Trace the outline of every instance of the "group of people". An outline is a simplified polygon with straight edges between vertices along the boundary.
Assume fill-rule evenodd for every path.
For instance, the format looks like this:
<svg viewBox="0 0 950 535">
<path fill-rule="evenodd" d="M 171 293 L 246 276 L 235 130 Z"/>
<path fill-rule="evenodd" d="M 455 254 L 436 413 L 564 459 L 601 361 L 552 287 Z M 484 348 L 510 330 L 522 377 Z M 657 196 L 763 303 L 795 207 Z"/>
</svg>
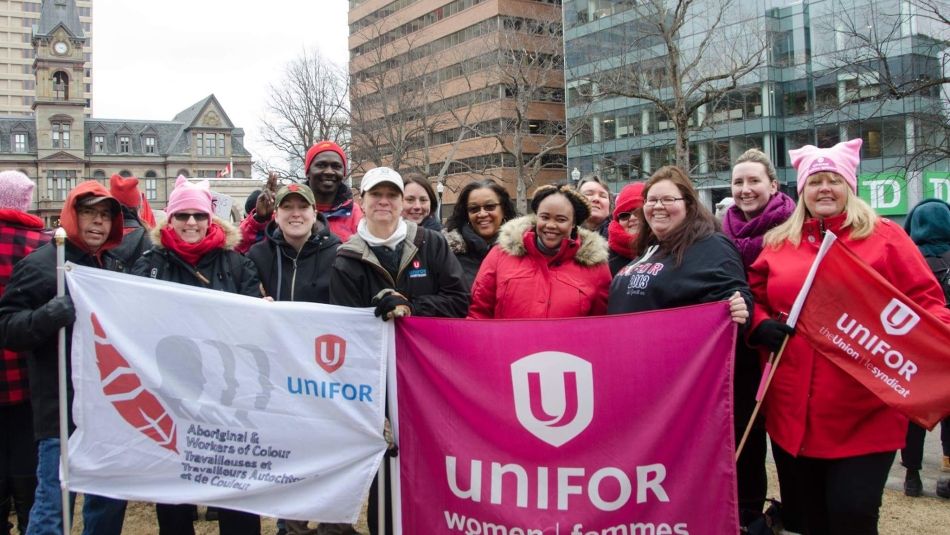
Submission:
<svg viewBox="0 0 950 535">
<path fill-rule="evenodd" d="M 67 232 L 66 259 L 79 264 L 275 301 L 300 301 L 371 308 L 385 322 L 412 315 L 457 318 L 560 318 L 643 312 L 726 300 L 740 334 L 735 367 L 735 428 L 737 441 L 752 413 L 763 357 L 785 345 L 784 358 L 765 400 L 765 417 L 756 422 L 738 462 L 738 495 L 742 524 L 752 524 L 761 514 L 766 497 L 765 455 L 770 436 L 782 493 L 785 530 L 796 534 L 875 533 L 887 471 L 909 432 L 907 420 L 815 351 L 780 318 L 789 311 L 826 231 L 830 231 L 909 297 L 941 319 L 950 321 L 946 298 L 923 255 L 940 257 L 950 251 L 950 205 L 933 200 L 908 217 L 908 232 L 878 216 L 856 194 L 860 139 L 827 148 L 808 146 L 789 152 L 797 174 L 798 203 L 780 190 L 774 166 L 762 151 L 750 149 L 734 165 L 731 184 L 734 201 L 720 222 L 704 204 L 686 171 L 673 166 L 659 168 L 646 182 L 628 185 L 614 198 L 605 184 L 592 175 L 576 185 L 545 185 L 534 190 L 529 214 L 519 216 L 505 187 L 490 179 L 474 181 L 462 188 L 443 228 L 434 191 L 425 177 L 406 176 L 384 166 L 369 170 L 361 179 L 358 202 L 344 179 L 348 170 L 344 150 L 328 140 L 313 145 L 305 156 L 306 183 L 264 187 L 238 227 L 214 217 L 209 184 L 179 177 L 165 209 L 167 219 L 150 229 L 130 203 L 129 180 L 113 176 L 111 191 L 95 181 L 81 183 L 67 197 L 59 222 Z M 0 223 L 27 237 L 9 240 L 0 232 L 0 347 L 6 348 L 0 373 L 0 413 L 5 431 L 0 500 L 12 496 L 21 533 L 61 533 L 56 361 L 58 328 L 71 328 L 76 316 L 69 296 L 56 296 L 54 248 L 38 219 L 25 214 L 32 194 L 32 181 L 0 173 Z M 126 502 L 86 495 L 83 510 L 85 533 L 120 534 Z M 193 534 L 194 507 L 181 504 L 156 505 L 160 534 Z M 223 508 L 218 515 L 222 534 L 260 534 L 259 516 Z M 307 522 L 281 521 L 286 533 L 310 533 Z M 351 526 L 322 524 L 316 533 L 355 533 Z M 375 534 L 376 493 L 370 495 L 370 530 Z M 17 206 L 8 206 L 9 191 L 17 191 Z"/>
</svg>

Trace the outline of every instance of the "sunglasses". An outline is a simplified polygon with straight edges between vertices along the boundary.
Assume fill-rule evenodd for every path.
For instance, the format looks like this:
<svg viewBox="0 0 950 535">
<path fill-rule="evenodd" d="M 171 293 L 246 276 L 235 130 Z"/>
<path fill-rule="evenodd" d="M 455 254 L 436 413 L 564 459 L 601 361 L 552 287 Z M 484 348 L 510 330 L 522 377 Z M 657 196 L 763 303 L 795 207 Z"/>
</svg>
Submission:
<svg viewBox="0 0 950 535">
<path fill-rule="evenodd" d="M 473 205 L 466 207 L 469 214 L 473 215 L 477 214 L 483 210 L 487 212 L 492 212 L 499 207 L 499 203 L 487 203 L 483 205 Z"/>
<path fill-rule="evenodd" d="M 194 218 L 196 222 L 206 222 L 209 218 L 209 214 L 205 213 L 184 213 L 180 212 L 172 215 L 175 220 L 179 222 L 188 222 L 190 218 Z"/>
<path fill-rule="evenodd" d="M 616 220 L 619 222 L 623 222 L 629 220 L 632 216 L 633 218 L 633 212 L 624 212 L 616 215 Z"/>
</svg>

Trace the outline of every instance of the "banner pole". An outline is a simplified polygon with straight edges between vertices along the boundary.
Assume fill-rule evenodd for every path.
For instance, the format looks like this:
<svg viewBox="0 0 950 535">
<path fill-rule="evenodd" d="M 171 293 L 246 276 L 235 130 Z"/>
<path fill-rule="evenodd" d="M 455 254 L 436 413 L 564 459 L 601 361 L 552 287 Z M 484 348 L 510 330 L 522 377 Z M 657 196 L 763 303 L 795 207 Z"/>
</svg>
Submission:
<svg viewBox="0 0 950 535">
<path fill-rule="evenodd" d="M 60 467 L 61 475 L 60 479 L 63 521 L 63 532 L 68 534 L 71 530 L 70 524 L 71 514 L 69 507 L 68 427 L 67 387 L 66 344 L 66 327 L 61 327 L 58 332 L 59 427 L 60 435 Z M 65 229 L 58 227 L 54 234 L 57 263 L 56 271 L 57 297 L 65 295 L 65 242 L 67 235 Z"/>
<path fill-rule="evenodd" d="M 379 534 L 382 535 L 386 533 L 386 520 L 385 516 L 386 504 L 386 470 L 387 462 L 384 453 L 384 458 L 379 470 L 377 480 L 377 529 Z"/>
<path fill-rule="evenodd" d="M 756 397 L 756 404 L 739 443 L 735 455 L 735 460 L 738 461 L 761 407 L 766 393 L 772 381 L 775 372 L 779 364 L 789 338 L 787 334 L 778 352 L 770 355 L 769 361 L 766 365 Z"/>
<path fill-rule="evenodd" d="M 821 262 L 837 238 L 833 232 L 826 231 L 801 289 L 796 297 L 791 310 L 786 317 L 785 323 L 794 328 L 814 280 Z M 735 458 L 738 461 L 754 422 L 780 361 L 788 340 L 787 334 L 778 352 L 770 354 L 769 361 L 766 365 L 756 396 L 756 404 L 736 451 Z"/>
</svg>

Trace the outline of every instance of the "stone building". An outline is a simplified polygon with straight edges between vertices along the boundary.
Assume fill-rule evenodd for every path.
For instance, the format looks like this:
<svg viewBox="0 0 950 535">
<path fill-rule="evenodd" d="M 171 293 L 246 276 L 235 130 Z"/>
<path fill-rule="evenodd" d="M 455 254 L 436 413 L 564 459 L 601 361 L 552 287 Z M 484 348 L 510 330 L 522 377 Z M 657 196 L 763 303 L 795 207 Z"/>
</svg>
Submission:
<svg viewBox="0 0 950 535">
<path fill-rule="evenodd" d="M 200 178 L 215 178 L 233 161 L 232 177 L 213 180 L 212 189 L 236 198 L 235 206 L 242 205 L 247 194 L 259 185 L 251 177 L 251 156 L 243 144 L 244 131 L 234 125 L 214 95 L 210 95 L 180 112 L 168 121 L 95 118 L 84 115 L 86 103 L 82 82 L 86 66 L 83 49 L 86 40 L 72 0 L 44 0 L 40 21 L 33 34 L 35 90 L 32 116 L 0 117 L 0 169 L 18 169 L 36 181 L 34 212 L 51 225 L 55 223 L 68 191 L 83 180 L 94 179 L 107 184 L 111 174 L 140 177 L 139 186 L 154 209 L 162 209 L 178 175 Z"/>
</svg>

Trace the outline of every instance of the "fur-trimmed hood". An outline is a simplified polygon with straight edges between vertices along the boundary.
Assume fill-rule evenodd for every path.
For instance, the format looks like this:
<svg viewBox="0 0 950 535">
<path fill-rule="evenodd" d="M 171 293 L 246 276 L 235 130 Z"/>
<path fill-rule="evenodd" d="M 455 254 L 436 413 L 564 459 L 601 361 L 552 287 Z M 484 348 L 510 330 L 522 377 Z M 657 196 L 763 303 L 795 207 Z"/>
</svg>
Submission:
<svg viewBox="0 0 950 535">
<path fill-rule="evenodd" d="M 458 229 L 448 230 L 443 229 L 442 233 L 446 240 L 452 252 L 457 255 L 462 255 L 468 253 L 468 244 Z"/>
<path fill-rule="evenodd" d="M 524 234 L 536 227 L 536 216 L 529 215 L 514 219 L 506 223 L 501 227 L 497 241 L 498 246 L 505 252 L 513 256 L 520 257 L 527 255 L 528 251 L 524 244 Z M 584 266 L 593 266 L 606 263 L 608 259 L 608 248 L 606 240 L 598 234 L 577 226 L 579 247 L 574 255 L 574 262 Z"/>
<path fill-rule="evenodd" d="M 212 216 L 212 223 L 221 227 L 225 235 L 225 241 L 224 250 L 234 250 L 240 241 L 241 237 L 240 233 L 237 228 L 233 225 L 216 216 Z M 171 223 L 167 222 L 162 225 L 157 225 L 148 232 L 151 239 L 153 246 L 159 249 L 163 249 L 166 247 L 162 244 L 161 237 L 161 231 L 163 227 Z M 171 214 L 167 217 L 171 218 Z"/>
</svg>

